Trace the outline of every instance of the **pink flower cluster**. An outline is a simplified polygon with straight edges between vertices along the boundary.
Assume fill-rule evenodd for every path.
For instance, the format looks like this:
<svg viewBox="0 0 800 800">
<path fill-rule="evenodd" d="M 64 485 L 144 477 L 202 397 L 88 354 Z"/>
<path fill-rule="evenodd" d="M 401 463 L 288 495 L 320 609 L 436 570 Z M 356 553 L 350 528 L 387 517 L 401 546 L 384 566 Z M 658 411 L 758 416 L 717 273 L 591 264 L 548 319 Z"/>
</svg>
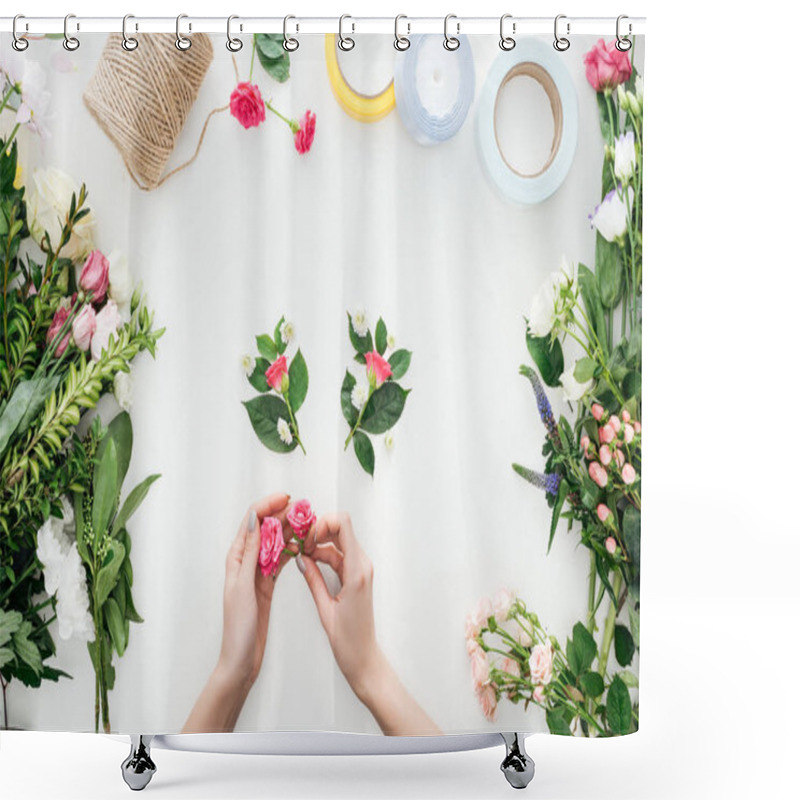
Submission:
<svg viewBox="0 0 800 800">
<path fill-rule="evenodd" d="M 281 521 L 274 517 L 267 517 L 262 520 L 260 531 L 261 535 L 259 558 L 259 564 L 262 574 L 266 576 L 276 576 L 280 566 L 280 559 L 286 546 L 286 539 Z M 316 516 L 309 501 L 305 499 L 301 499 L 292 504 L 287 511 L 286 520 L 292 532 L 290 538 L 295 537 L 302 541 L 307 537 L 316 521 Z"/>
<path fill-rule="evenodd" d="M 637 445 L 641 435 L 641 425 L 639 421 L 634 421 L 627 410 L 622 411 L 621 418 L 614 414 L 609 414 L 600 404 L 596 403 L 591 406 L 591 412 L 599 427 L 598 432 L 599 446 L 594 444 L 587 434 L 583 436 L 580 443 L 586 459 L 590 461 L 588 470 L 590 478 L 601 488 L 606 488 L 612 478 L 618 474 L 623 484 L 628 487 L 634 484 L 638 477 L 636 470 L 628 460 L 630 447 Z M 609 509 L 602 504 L 596 509 L 601 522 L 606 522 L 610 513 Z"/>
<path fill-rule="evenodd" d="M 614 44 L 608 44 L 601 38 L 597 43 L 584 57 L 585 73 L 588 81 L 596 92 L 614 90 L 619 85 L 628 81 L 632 73 L 632 69 L 629 52 L 617 50 Z"/>
<path fill-rule="evenodd" d="M 109 299 L 101 309 L 96 310 L 106 298 L 109 282 L 109 261 L 99 250 L 94 250 L 89 255 L 81 270 L 79 285 L 90 301 L 75 311 L 79 303 L 78 294 L 74 295 L 57 309 L 46 335 L 46 342 L 49 344 L 60 337 L 55 353 L 56 357 L 60 357 L 71 343 L 84 352 L 90 350 L 93 360 L 99 360 L 103 351 L 107 348 L 110 338 L 120 327 L 122 320 L 116 303 Z M 71 330 L 62 334 L 62 330 L 71 316 Z"/>
</svg>

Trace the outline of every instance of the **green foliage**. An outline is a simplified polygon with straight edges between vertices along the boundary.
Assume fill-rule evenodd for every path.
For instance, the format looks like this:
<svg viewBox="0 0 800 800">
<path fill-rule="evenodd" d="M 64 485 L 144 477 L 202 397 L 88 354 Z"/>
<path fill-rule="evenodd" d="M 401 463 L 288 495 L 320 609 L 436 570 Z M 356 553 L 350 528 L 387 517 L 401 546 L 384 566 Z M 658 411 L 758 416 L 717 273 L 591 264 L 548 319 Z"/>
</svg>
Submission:
<svg viewBox="0 0 800 800">
<path fill-rule="evenodd" d="M 259 61 L 264 70 L 275 80 L 280 83 L 287 81 L 290 75 L 290 59 L 289 54 L 283 47 L 283 34 L 276 34 L 256 33 L 254 37 L 254 44 Z"/>
</svg>

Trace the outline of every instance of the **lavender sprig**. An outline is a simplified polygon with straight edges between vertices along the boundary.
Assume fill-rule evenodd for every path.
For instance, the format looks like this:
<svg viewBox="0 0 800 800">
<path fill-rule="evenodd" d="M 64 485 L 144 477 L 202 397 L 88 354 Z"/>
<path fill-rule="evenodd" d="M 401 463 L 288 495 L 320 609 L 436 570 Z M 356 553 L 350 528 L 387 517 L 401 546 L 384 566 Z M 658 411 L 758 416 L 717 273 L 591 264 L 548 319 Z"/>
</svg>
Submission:
<svg viewBox="0 0 800 800">
<path fill-rule="evenodd" d="M 557 426 L 550 403 L 540 380 L 535 371 L 526 365 L 520 366 L 520 374 L 528 378 L 534 390 L 540 417 L 547 430 L 549 438 L 557 448 L 561 449 L 561 441 Z"/>
<path fill-rule="evenodd" d="M 554 496 L 557 496 L 561 480 L 561 476 L 557 473 L 542 473 L 524 467 L 518 464 L 512 464 L 514 471 L 530 483 L 540 489 Z"/>
</svg>

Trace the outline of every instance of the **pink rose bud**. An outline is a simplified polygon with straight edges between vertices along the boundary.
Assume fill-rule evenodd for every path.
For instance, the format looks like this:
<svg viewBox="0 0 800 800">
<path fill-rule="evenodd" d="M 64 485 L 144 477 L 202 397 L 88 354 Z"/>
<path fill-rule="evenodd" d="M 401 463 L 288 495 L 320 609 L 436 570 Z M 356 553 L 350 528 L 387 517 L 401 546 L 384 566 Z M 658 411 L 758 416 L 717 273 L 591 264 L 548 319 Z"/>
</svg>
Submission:
<svg viewBox="0 0 800 800">
<path fill-rule="evenodd" d="M 591 407 L 591 411 L 592 415 L 597 422 L 601 421 L 605 413 L 604 409 L 600 404 L 594 403 Z"/>
<path fill-rule="evenodd" d="M 93 308 L 87 303 L 72 321 L 72 333 L 75 344 L 80 350 L 84 351 L 88 350 L 97 326 L 96 315 Z"/>
<path fill-rule="evenodd" d="M 590 445 L 590 440 L 588 436 L 584 435 L 580 441 L 580 445 L 586 455 L 588 453 Z"/>
<path fill-rule="evenodd" d="M 621 471 L 623 482 L 628 485 L 633 484 L 636 479 L 637 475 L 635 470 L 631 464 L 625 464 Z"/>
<path fill-rule="evenodd" d="M 477 692 L 477 696 L 483 713 L 486 719 L 493 722 L 496 714 L 497 702 L 496 688 L 492 685 L 487 685 L 480 688 Z"/>
<path fill-rule="evenodd" d="M 610 510 L 606 504 L 600 503 L 597 507 L 596 511 L 599 518 L 601 522 L 605 523 L 611 514 Z"/>
<path fill-rule="evenodd" d="M 471 669 L 473 688 L 477 691 L 483 686 L 489 683 L 490 675 L 490 668 L 488 658 L 486 653 L 482 648 L 478 648 L 472 653 L 471 660 Z"/>
<path fill-rule="evenodd" d="M 622 418 L 623 422 L 628 423 L 631 419 L 630 414 L 627 409 L 623 409 L 622 412 Z"/>
<path fill-rule="evenodd" d="M 376 388 L 381 386 L 392 374 L 392 369 L 388 362 L 376 351 L 373 351 L 365 355 L 367 371 L 367 375 L 370 385 Z"/>
<path fill-rule="evenodd" d="M 615 433 L 619 433 L 621 428 L 621 424 L 620 420 L 616 415 L 612 415 L 609 420 L 609 424 L 614 428 Z"/>
<path fill-rule="evenodd" d="M 608 475 L 605 469 L 597 462 L 592 462 L 589 467 L 589 477 L 601 488 L 605 488 L 608 482 Z"/>
<path fill-rule="evenodd" d="M 49 344 L 58 337 L 69 315 L 69 309 L 63 306 L 57 309 L 52 322 L 46 334 L 46 342 Z M 70 337 L 67 332 L 59 343 L 55 353 L 56 357 L 60 357 L 69 345 Z"/>
<path fill-rule="evenodd" d="M 544 702 L 545 696 L 544 687 L 540 685 L 535 687 L 533 694 L 533 700 L 540 704 Z"/>
<path fill-rule="evenodd" d="M 266 378 L 268 383 L 273 390 L 279 393 L 285 393 L 288 389 L 288 371 L 286 357 L 282 355 L 274 361 L 265 373 Z"/>
<path fill-rule="evenodd" d="M 612 454 L 607 444 L 603 444 L 600 448 L 599 453 L 599 458 L 601 463 L 605 466 L 609 465 L 612 459 Z"/>
<path fill-rule="evenodd" d="M 316 520 L 316 516 L 313 511 L 310 502 L 306 499 L 301 499 L 293 504 L 289 509 L 287 513 L 287 520 L 294 533 L 300 540 L 306 537 Z"/>
<path fill-rule="evenodd" d="M 263 576 L 277 575 L 279 561 L 285 546 L 282 524 L 279 520 L 273 517 L 267 517 L 262 521 L 260 532 L 261 539 L 259 557 L 259 564 Z"/>
<path fill-rule="evenodd" d="M 297 126 L 294 136 L 294 142 L 297 152 L 302 155 L 306 153 L 310 150 L 314 140 L 316 121 L 316 115 L 307 109 Z"/>
<path fill-rule="evenodd" d="M 599 39 L 597 43 L 584 57 L 585 72 L 587 80 L 596 92 L 614 90 L 619 85 L 626 82 L 630 78 L 632 70 L 629 53 L 620 51 L 613 45 L 608 45 L 603 39 Z"/>
<path fill-rule="evenodd" d="M 616 432 L 611 424 L 612 423 L 608 423 L 601 427 L 599 433 L 600 441 L 606 443 L 610 443 L 614 441 L 616 437 Z"/>
<path fill-rule="evenodd" d="M 614 451 L 614 457 L 619 468 L 622 468 L 626 460 L 624 455 L 621 450 L 618 449 Z"/>
<path fill-rule="evenodd" d="M 248 82 L 240 82 L 230 96 L 230 112 L 240 123 L 245 129 L 257 126 L 266 119 L 266 111 L 264 102 L 258 86 Z"/>
<path fill-rule="evenodd" d="M 641 432 L 641 423 L 638 421 L 634 421 L 633 426 L 636 434 L 640 434 Z"/>
<path fill-rule="evenodd" d="M 108 346 L 111 337 L 118 329 L 121 323 L 121 318 L 116 303 L 110 299 L 96 316 L 96 329 L 91 341 L 91 350 L 92 358 L 97 362 L 101 357 L 102 353 Z"/>
<path fill-rule="evenodd" d="M 109 279 L 109 263 L 106 257 L 98 250 L 93 250 L 89 255 L 82 269 L 79 281 L 80 287 L 86 292 L 92 292 L 92 301 L 96 306 L 104 301 L 108 287 Z"/>
<path fill-rule="evenodd" d="M 605 546 L 608 553 L 612 555 L 616 552 L 617 546 L 616 539 L 615 541 L 614 537 L 609 536 L 605 542 Z"/>
<path fill-rule="evenodd" d="M 634 427 L 630 423 L 626 423 L 624 430 L 624 438 L 626 443 L 630 443 L 633 439 L 635 435 Z"/>
</svg>

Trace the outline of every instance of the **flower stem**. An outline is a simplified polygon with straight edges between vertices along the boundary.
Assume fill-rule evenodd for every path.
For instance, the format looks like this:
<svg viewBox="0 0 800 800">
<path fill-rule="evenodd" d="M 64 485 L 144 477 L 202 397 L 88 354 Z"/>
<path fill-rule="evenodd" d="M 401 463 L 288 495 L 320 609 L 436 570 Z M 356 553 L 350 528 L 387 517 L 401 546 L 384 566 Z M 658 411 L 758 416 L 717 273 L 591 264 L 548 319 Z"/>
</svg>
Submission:
<svg viewBox="0 0 800 800">
<path fill-rule="evenodd" d="M 609 597 L 609 606 L 605 623 L 604 632 L 598 664 L 600 674 L 605 677 L 607 664 L 609 656 L 611 644 L 614 634 L 616 620 L 620 609 L 616 607 L 613 599 Z M 622 575 L 621 571 L 617 571 L 614 577 L 613 587 L 615 596 L 618 603 L 622 582 Z"/>
<path fill-rule="evenodd" d="M 10 134 L 6 143 L 6 155 L 10 154 L 11 150 L 11 146 L 16 135 L 22 123 L 16 123 Z"/>
<path fill-rule="evenodd" d="M 364 412 L 371 397 L 373 392 L 372 388 L 370 387 L 367 398 L 360 410 L 355 425 L 351 430 L 345 442 L 344 448 L 345 452 L 352 438 L 359 428 Z"/>
<path fill-rule="evenodd" d="M 256 44 L 255 35 L 253 35 L 252 44 L 252 49 L 250 66 L 249 73 L 248 82 L 252 82 L 254 68 L 254 64 L 256 48 Z"/>
<path fill-rule="evenodd" d="M 287 124 L 294 133 L 295 131 L 295 127 L 296 123 L 289 119 L 284 116 L 273 107 L 269 101 L 265 101 L 265 107 Z"/>
<path fill-rule="evenodd" d="M 8 103 L 11 97 L 16 91 L 16 87 L 12 85 L 7 92 L 0 103 L 0 113 L 4 110 Z"/>
<path fill-rule="evenodd" d="M 290 420 L 294 436 L 304 455 L 307 455 L 306 451 L 300 438 L 298 428 L 288 396 L 288 393 L 284 393 L 283 395 L 287 408 L 289 412 Z"/>
<path fill-rule="evenodd" d="M 0 678 L 0 687 L 2 688 L 3 702 L 3 729 L 6 730 L 8 729 L 8 720 L 7 697 L 6 695 L 8 684 L 1 676 Z"/>
</svg>

